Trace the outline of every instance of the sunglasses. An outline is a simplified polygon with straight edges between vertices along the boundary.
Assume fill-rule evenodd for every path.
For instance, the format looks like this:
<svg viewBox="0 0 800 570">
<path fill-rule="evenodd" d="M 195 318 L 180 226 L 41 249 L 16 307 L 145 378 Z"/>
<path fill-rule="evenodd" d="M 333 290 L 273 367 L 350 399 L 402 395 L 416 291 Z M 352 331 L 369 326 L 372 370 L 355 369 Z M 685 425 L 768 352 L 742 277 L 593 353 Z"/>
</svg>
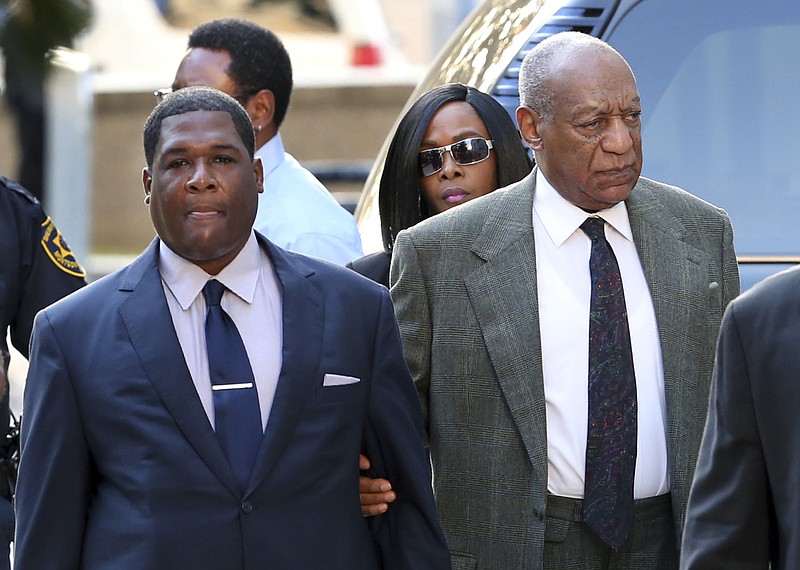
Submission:
<svg viewBox="0 0 800 570">
<path fill-rule="evenodd" d="M 231 96 L 244 107 L 249 99 L 261 89 L 253 89 Z M 161 103 L 166 97 L 175 92 L 172 88 L 162 88 L 153 92 L 153 94 L 156 98 L 158 103 Z"/>
<path fill-rule="evenodd" d="M 444 152 L 448 152 L 457 165 L 464 166 L 479 163 L 487 159 L 493 147 L 493 141 L 478 137 L 461 140 L 452 144 L 419 152 L 419 166 L 422 176 L 426 177 L 441 171 L 444 165 Z"/>
</svg>

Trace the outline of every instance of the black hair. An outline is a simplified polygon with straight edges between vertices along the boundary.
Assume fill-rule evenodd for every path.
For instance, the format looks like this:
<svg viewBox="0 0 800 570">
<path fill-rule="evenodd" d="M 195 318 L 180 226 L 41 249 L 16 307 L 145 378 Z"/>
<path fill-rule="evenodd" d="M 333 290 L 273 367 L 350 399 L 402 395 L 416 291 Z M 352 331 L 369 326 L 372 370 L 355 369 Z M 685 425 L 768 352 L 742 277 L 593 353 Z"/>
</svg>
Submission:
<svg viewBox="0 0 800 570">
<path fill-rule="evenodd" d="M 254 132 L 251 121 L 246 111 L 235 99 L 220 91 L 206 87 L 187 87 L 171 94 L 155 107 L 145 123 L 143 134 L 143 139 L 145 156 L 148 167 L 152 167 L 156 148 L 160 137 L 162 121 L 166 118 L 194 111 L 220 111 L 228 113 L 231 117 L 234 126 L 251 158 L 254 158 L 255 146 Z"/>
<path fill-rule="evenodd" d="M 387 153 L 379 188 L 379 210 L 384 247 L 388 252 L 392 249 L 397 233 L 431 216 L 421 190 L 418 157 L 424 135 L 433 116 L 444 105 L 451 102 L 466 102 L 472 106 L 485 125 L 493 142 L 496 160 L 497 188 L 508 185 L 521 179 L 531 171 L 532 165 L 514 122 L 503 107 L 492 97 L 475 88 L 458 83 L 450 83 L 435 88 L 424 94 L 414 102 L 399 122 Z"/>
<path fill-rule="evenodd" d="M 242 93 L 253 94 L 265 89 L 270 90 L 275 96 L 275 110 L 273 119 L 276 128 L 280 128 L 288 109 L 293 85 L 292 67 L 289 55 L 281 40 L 271 31 L 255 23 L 242 19 L 226 18 L 211 21 L 200 25 L 191 32 L 188 43 L 188 48 L 201 48 L 229 52 L 231 60 L 227 73 Z"/>
</svg>

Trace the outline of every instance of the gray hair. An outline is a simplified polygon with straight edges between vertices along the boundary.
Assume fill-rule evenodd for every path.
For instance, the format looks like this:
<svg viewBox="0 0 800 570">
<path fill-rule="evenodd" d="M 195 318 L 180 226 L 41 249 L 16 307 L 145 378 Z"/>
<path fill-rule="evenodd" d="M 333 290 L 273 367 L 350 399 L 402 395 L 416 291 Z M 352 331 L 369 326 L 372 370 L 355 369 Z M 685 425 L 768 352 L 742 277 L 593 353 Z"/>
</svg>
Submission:
<svg viewBox="0 0 800 570">
<path fill-rule="evenodd" d="M 547 85 L 553 62 L 565 52 L 576 52 L 580 50 L 610 50 L 624 60 L 620 54 L 605 41 L 581 32 L 569 31 L 552 35 L 537 44 L 525 57 L 521 65 L 518 84 L 520 105 L 528 107 L 543 116 L 551 116 L 555 95 L 551 88 Z"/>
</svg>

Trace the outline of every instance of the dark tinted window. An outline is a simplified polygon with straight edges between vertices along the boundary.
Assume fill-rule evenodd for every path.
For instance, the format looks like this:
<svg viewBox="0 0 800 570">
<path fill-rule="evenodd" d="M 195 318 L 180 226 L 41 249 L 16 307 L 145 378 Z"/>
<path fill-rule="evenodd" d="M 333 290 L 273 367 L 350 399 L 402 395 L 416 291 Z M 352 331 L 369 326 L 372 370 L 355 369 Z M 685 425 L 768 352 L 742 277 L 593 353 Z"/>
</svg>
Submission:
<svg viewBox="0 0 800 570">
<path fill-rule="evenodd" d="M 641 1 L 611 30 L 606 39 L 626 57 L 637 76 L 643 104 L 644 175 L 680 186 L 726 209 L 733 220 L 738 255 L 797 255 L 800 250 L 800 166 L 797 158 L 800 153 L 800 4 L 795 0 L 777 1 L 725 0 Z"/>
</svg>

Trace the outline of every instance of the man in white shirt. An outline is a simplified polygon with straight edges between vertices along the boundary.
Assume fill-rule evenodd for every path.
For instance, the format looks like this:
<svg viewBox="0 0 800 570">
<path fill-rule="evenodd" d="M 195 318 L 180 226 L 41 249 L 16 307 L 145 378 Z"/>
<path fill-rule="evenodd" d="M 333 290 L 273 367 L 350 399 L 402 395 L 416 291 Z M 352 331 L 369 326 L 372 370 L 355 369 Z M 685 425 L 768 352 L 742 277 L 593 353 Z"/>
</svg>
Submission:
<svg viewBox="0 0 800 570">
<path fill-rule="evenodd" d="M 21 461 L 15 504 L 17 520 L 15 568 L 19 570 L 140 569 L 251 570 L 272 567 L 288 570 L 450 569 L 449 557 L 435 510 L 428 457 L 423 446 L 419 402 L 406 366 L 388 291 L 347 269 L 279 248 L 252 228 L 264 176 L 247 113 L 235 100 L 215 89 L 196 87 L 181 90 L 157 106 L 145 125 L 144 191 L 158 237 L 133 263 L 39 313 L 35 322 L 25 395 Z M 358 497 L 358 453 L 369 453 L 379 474 L 395 481 L 403 504 L 380 519 L 368 520 L 361 516 Z"/>
<path fill-rule="evenodd" d="M 293 84 L 291 62 L 285 47 L 273 32 L 254 23 L 239 19 L 222 19 L 208 22 L 194 29 L 190 35 L 186 54 L 180 64 L 171 88 L 173 92 L 188 86 L 204 86 L 216 88 L 232 96 L 244 106 L 251 118 L 256 138 L 256 154 L 264 164 L 264 191 L 260 197 L 255 228 L 279 246 L 294 251 L 321 258 L 342 265 L 362 255 L 361 239 L 353 216 L 343 208 L 313 174 L 299 164 L 284 148 L 279 129 L 287 113 Z"/>
<path fill-rule="evenodd" d="M 535 154 L 538 167 L 522 181 L 430 219 L 398 235 L 391 268 L 392 293 L 407 359 L 420 394 L 431 451 L 436 499 L 455 568 L 497 569 L 676 570 L 680 534 L 705 417 L 714 346 L 723 310 L 740 289 L 730 222 L 725 212 L 677 188 L 641 177 L 641 105 L 635 79 L 625 60 L 606 42 L 572 31 L 550 37 L 532 49 L 521 65 L 517 119 L 522 135 Z M 597 319 L 595 298 L 624 298 L 621 308 Z M 600 419 L 592 411 L 614 402 L 626 403 Z M 595 253 L 602 254 L 606 281 L 595 278 Z M 597 457 L 610 463 L 598 471 Z M 599 225 L 605 239 L 590 231 Z M 603 436 L 608 446 L 594 445 Z M 594 398 L 598 386 L 604 398 Z"/>
</svg>

